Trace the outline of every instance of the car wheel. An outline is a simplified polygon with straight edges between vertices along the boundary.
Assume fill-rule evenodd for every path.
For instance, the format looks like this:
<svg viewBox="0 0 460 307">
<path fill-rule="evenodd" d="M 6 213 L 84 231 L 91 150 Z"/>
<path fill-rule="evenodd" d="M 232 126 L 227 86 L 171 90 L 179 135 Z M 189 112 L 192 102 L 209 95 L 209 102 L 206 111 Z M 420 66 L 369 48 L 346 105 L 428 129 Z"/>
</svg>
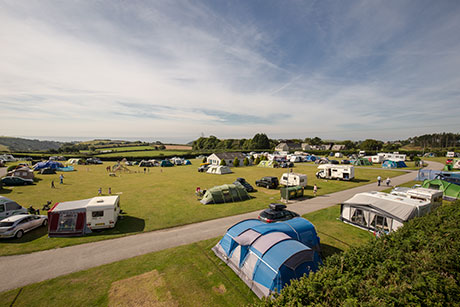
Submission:
<svg viewBox="0 0 460 307">
<path fill-rule="evenodd" d="M 23 235 L 24 234 L 23 230 L 20 230 L 16 233 L 15 238 L 20 239 Z"/>
<path fill-rule="evenodd" d="M 48 222 L 48 221 L 49 220 L 45 219 L 42 224 L 42 226 L 47 226 Z"/>
</svg>

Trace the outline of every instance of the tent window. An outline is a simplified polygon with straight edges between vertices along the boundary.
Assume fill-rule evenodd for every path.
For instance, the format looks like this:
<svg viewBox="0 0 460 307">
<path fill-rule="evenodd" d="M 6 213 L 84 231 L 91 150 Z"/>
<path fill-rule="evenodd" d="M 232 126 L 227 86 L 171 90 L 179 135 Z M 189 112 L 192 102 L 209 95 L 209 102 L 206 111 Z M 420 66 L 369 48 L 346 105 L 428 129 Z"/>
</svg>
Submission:
<svg viewBox="0 0 460 307">
<path fill-rule="evenodd" d="M 360 225 L 367 226 L 367 223 L 365 219 L 364 213 L 362 209 L 356 209 L 353 214 L 351 218 L 351 221 Z"/>
<path fill-rule="evenodd" d="M 62 232 L 70 232 L 75 231 L 76 222 L 77 218 L 77 214 L 75 213 L 69 213 L 65 214 L 61 214 L 59 218 L 58 227 L 57 231 Z"/>
<path fill-rule="evenodd" d="M 372 226 L 377 229 L 382 229 L 388 231 L 389 229 L 388 225 L 387 218 L 384 217 L 379 215 L 375 215 L 375 216 L 371 223 Z"/>
<path fill-rule="evenodd" d="M 102 217 L 104 216 L 104 211 L 94 211 L 93 210 L 92 215 L 93 218 Z"/>
</svg>

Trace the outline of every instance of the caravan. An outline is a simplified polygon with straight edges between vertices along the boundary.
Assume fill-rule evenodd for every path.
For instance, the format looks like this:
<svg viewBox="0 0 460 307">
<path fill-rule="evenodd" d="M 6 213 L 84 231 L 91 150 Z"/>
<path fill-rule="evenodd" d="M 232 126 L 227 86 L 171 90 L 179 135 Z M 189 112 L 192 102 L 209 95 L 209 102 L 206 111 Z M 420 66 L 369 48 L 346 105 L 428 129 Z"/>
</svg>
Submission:
<svg viewBox="0 0 460 307">
<path fill-rule="evenodd" d="M 303 174 L 295 173 L 284 173 L 281 177 L 279 183 L 286 186 L 299 186 L 306 187 L 307 183 L 307 175 Z"/>
<path fill-rule="evenodd" d="M 438 206 L 442 204 L 443 195 L 442 191 L 432 189 L 424 188 L 413 188 L 399 187 L 395 187 L 391 192 L 392 195 L 403 196 L 412 199 L 416 199 L 426 201 L 428 201 L 435 206 Z"/>
<path fill-rule="evenodd" d="M 315 174 L 318 179 L 323 179 L 352 180 L 354 177 L 354 166 L 350 165 L 340 165 L 328 164 L 325 164 L 318 166 L 319 171 Z"/>
<path fill-rule="evenodd" d="M 119 196 L 101 196 L 88 199 L 57 203 L 48 211 L 49 231 L 49 236 L 77 236 L 89 233 L 93 230 L 97 229 L 114 228 L 120 213 L 120 201 Z"/>
</svg>

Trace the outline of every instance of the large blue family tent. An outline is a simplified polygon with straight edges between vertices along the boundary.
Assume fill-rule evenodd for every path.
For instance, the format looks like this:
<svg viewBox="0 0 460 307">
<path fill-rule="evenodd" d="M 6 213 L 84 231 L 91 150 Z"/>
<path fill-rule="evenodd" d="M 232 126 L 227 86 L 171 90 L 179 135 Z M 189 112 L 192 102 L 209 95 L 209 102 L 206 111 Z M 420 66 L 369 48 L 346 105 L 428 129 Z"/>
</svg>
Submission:
<svg viewBox="0 0 460 307">
<path fill-rule="evenodd" d="M 382 168 L 402 168 L 407 167 L 407 166 L 404 161 L 397 161 L 385 160 L 382 165 Z"/>
<path fill-rule="evenodd" d="M 317 159 L 317 157 L 312 155 L 306 157 L 306 162 L 315 162 Z"/>
<path fill-rule="evenodd" d="M 312 271 L 316 271 L 322 262 L 319 255 L 319 240 L 313 225 L 305 219 L 299 217 L 286 221 L 267 224 L 259 220 L 251 219 L 240 222 L 231 227 L 217 245 L 212 249 L 216 255 L 231 267 L 235 272 L 250 288 L 259 298 L 269 296 L 271 292 L 279 291 L 293 279 L 299 278 Z"/>
<path fill-rule="evenodd" d="M 41 169 L 47 168 L 54 169 L 63 168 L 64 166 L 60 163 L 56 161 L 50 161 L 52 160 L 44 162 L 39 162 L 33 166 L 34 170 L 37 171 Z"/>
</svg>

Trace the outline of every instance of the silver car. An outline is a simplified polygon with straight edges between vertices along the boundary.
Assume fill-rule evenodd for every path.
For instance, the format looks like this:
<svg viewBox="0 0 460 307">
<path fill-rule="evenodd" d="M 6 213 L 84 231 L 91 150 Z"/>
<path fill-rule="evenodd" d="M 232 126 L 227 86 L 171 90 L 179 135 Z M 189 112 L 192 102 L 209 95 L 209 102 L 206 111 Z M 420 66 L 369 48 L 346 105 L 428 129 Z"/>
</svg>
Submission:
<svg viewBox="0 0 460 307">
<path fill-rule="evenodd" d="M 48 220 L 47 216 L 39 215 L 23 214 L 18 215 L 14 215 L 0 221 L 0 238 L 10 238 L 14 237 L 19 239 L 27 232 L 41 226 L 45 226 L 48 224 Z"/>
</svg>

